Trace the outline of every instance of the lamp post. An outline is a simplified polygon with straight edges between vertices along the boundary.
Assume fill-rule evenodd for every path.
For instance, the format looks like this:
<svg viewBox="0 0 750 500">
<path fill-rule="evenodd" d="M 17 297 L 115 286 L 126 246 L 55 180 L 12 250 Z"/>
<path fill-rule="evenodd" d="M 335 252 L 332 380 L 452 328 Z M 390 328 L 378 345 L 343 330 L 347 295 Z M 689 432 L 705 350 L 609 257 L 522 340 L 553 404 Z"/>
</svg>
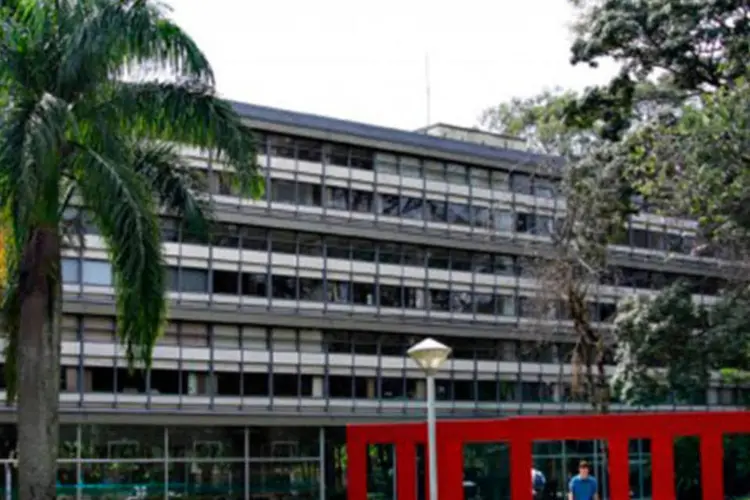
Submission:
<svg viewBox="0 0 750 500">
<path fill-rule="evenodd" d="M 451 354 L 452 349 L 432 339 L 428 338 L 411 347 L 406 353 L 419 365 L 426 375 L 427 395 L 428 454 L 430 500 L 438 500 L 437 471 L 436 430 L 435 395 L 435 376 L 441 366 Z"/>
</svg>

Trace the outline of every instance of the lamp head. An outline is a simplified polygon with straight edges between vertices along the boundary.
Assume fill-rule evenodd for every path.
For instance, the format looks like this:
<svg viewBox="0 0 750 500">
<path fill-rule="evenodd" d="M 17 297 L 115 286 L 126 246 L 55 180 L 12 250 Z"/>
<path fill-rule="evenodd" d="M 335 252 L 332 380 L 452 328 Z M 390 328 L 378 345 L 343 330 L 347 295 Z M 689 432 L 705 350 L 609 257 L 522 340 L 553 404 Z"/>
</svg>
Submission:
<svg viewBox="0 0 750 500">
<path fill-rule="evenodd" d="M 428 375 L 434 375 L 451 354 L 452 350 L 451 348 L 433 339 L 429 338 L 416 344 L 409 349 L 407 353 L 420 367 Z"/>
</svg>

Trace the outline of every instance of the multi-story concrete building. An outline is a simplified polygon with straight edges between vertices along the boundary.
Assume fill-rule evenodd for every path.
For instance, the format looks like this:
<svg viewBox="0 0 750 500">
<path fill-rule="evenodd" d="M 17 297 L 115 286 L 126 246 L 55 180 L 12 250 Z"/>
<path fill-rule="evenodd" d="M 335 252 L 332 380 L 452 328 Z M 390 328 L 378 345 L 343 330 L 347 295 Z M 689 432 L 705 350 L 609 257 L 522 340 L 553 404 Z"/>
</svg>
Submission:
<svg viewBox="0 0 750 500">
<path fill-rule="evenodd" d="M 103 241 L 85 219 L 86 247 L 67 250 L 62 264 L 65 290 L 63 343 L 61 483 L 72 497 L 94 497 L 104 484 L 120 484 L 123 496 L 201 495 L 214 498 L 271 498 L 274 491 L 301 498 L 333 498 L 343 489 L 343 425 L 353 421 L 424 418 L 422 374 L 404 357 L 407 347 L 429 335 L 453 347 L 455 353 L 436 383 L 440 417 L 500 416 L 520 412 L 586 411 L 589 406 L 570 393 L 571 368 L 565 363 L 572 345 L 572 325 L 564 317 L 539 318 L 530 306 L 538 287 L 525 256 L 549 246 L 548 232 L 565 205 L 555 194 L 560 160 L 527 152 L 513 139 L 444 126 L 409 132 L 244 104 L 235 105 L 259 134 L 259 162 L 268 187 L 262 200 L 239 197 L 230 171 L 195 152 L 185 151 L 189 162 L 205 177 L 216 208 L 217 229 L 209 242 L 184 232 L 178 221 L 164 218 L 163 231 L 170 278 L 170 322 L 155 351 L 150 373 L 129 373 L 115 336 L 112 277 Z M 635 289 L 652 289 L 681 276 L 692 280 L 703 301 L 717 289 L 717 263 L 690 255 L 694 225 L 641 215 L 632 221 L 627 244 L 611 248 L 627 289 L 603 282 L 589 307 L 604 330 L 618 297 Z M 593 444 L 557 445 L 540 448 L 537 459 L 548 460 L 563 479 L 571 458 L 599 453 Z M 716 386 L 688 402 L 669 402 L 668 408 L 737 405 L 738 391 Z M 4 426 L 6 457 L 13 447 L 12 427 Z M 14 473 L 6 461 L 7 485 Z M 12 412 L 1 415 L 10 423 Z"/>
</svg>

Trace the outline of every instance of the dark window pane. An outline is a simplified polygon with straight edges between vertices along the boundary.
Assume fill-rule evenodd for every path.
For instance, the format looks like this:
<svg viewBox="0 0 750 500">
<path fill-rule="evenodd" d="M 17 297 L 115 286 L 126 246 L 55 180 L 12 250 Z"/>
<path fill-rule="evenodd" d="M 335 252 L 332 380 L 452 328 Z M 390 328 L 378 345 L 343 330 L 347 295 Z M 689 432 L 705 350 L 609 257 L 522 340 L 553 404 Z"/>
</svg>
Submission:
<svg viewBox="0 0 750 500">
<path fill-rule="evenodd" d="M 241 279 L 241 293 L 246 296 L 267 297 L 267 278 L 265 274 L 251 273 L 243 273 Z"/>
<path fill-rule="evenodd" d="M 350 210 L 350 205 L 349 192 L 348 188 L 340 187 L 327 187 L 327 207 L 332 209 L 343 210 Z"/>
<path fill-rule="evenodd" d="M 292 300 L 296 298 L 296 277 L 275 275 L 272 278 L 272 297 L 281 299 Z"/>
<path fill-rule="evenodd" d="M 319 302 L 323 302 L 324 296 L 324 285 L 322 279 L 314 278 L 299 278 L 300 300 Z"/>
<path fill-rule="evenodd" d="M 351 209 L 354 211 L 364 213 L 372 213 L 372 202 L 373 198 L 372 193 L 359 190 L 352 190 L 351 197 Z"/>
<path fill-rule="evenodd" d="M 318 256 L 322 256 L 323 239 L 320 234 L 312 233 L 299 233 L 299 251 L 300 255 Z"/>
<path fill-rule="evenodd" d="M 358 260 L 370 262 L 374 262 L 375 258 L 375 251 L 376 245 L 374 242 L 367 240 L 358 240 L 356 239 L 351 241 L 352 247 L 352 257 L 354 260 Z"/>
<path fill-rule="evenodd" d="M 406 218 L 417 220 L 423 220 L 423 201 L 422 199 L 403 196 L 401 199 L 401 215 Z"/>
<path fill-rule="evenodd" d="M 295 233 L 288 231 L 280 231 L 272 230 L 270 234 L 271 240 L 271 250 L 274 252 L 290 254 L 296 254 L 296 240 Z"/>
<path fill-rule="evenodd" d="M 296 193 L 295 182 L 288 180 L 272 179 L 271 184 L 271 201 L 275 202 L 293 204 L 297 204 L 297 197 Z"/>
<path fill-rule="evenodd" d="M 441 222 L 443 223 L 447 221 L 447 205 L 444 201 L 426 200 L 427 208 L 427 220 L 437 222 Z"/>
<path fill-rule="evenodd" d="M 400 200 L 398 195 L 384 194 L 378 195 L 380 213 L 384 215 L 393 216 L 400 216 Z"/>
<path fill-rule="evenodd" d="M 305 206 L 313 206 L 318 207 L 322 206 L 322 191 L 320 185 L 301 182 L 299 182 L 297 186 L 297 204 Z"/>
</svg>

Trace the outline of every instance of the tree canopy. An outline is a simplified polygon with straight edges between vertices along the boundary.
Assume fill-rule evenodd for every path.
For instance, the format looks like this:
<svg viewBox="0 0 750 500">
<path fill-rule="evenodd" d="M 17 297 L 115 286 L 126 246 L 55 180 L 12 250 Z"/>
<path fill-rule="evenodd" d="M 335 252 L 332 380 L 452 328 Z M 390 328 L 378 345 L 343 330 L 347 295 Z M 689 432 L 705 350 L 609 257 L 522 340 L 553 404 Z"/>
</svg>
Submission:
<svg viewBox="0 0 750 500">
<path fill-rule="evenodd" d="M 573 0 L 578 12 L 570 62 L 595 66 L 604 59 L 616 60 L 621 69 L 608 84 L 577 93 L 558 89 L 493 107 L 483 115 L 483 124 L 495 130 L 521 134 L 534 149 L 567 157 L 560 194 L 568 200 L 564 222 L 553 235 L 553 259 L 540 267 L 557 282 L 557 287 L 543 286 L 546 301 L 551 290 L 573 305 L 571 298 L 590 293 L 590 283 L 613 271 L 606 245 L 621 241 L 627 218 L 641 211 L 697 221 L 697 244 L 691 253 L 722 278 L 719 297 L 701 304 L 681 281 L 654 294 L 628 298 L 619 305 L 614 332 L 618 370 L 612 386 L 618 399 L 640 405 L 663 401 L 666 396 L 687 400 L 699 389 L 705 390 L 711 370 L 720 370 L 736 379 L 750 369 L 750 278 L 748 264 L 750 245 L 750 89 L 747 78 L 750 59 L 750 5 L 740 0 L 716 0 L 677 2 L 670 0 Z M 584 333 L 590 320 L 583 312 L 575 322 Z"/>
</svg>

